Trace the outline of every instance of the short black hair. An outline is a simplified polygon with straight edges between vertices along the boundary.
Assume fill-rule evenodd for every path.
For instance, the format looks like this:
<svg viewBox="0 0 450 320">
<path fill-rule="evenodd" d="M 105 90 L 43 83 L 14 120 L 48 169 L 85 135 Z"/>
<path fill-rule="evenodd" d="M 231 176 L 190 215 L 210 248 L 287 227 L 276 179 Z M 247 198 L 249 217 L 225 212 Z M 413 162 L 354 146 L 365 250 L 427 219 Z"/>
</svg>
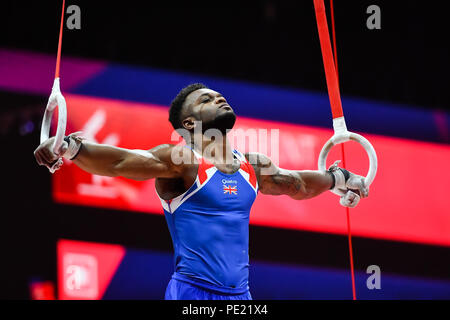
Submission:
<svg viewBox="0 0 450 320">
<path fill-rule="evenodd" d="M 183 104 L 187 96 L 194 91 L 200 89 L 207 88 L 207 86 L 201 83 L 193 83 L 183 88 L 172 101 L 169 112 L 169 120 L 176 131 L 176 129 L 182 128 L 182 125 L 180 117 Z"/>
</svg>

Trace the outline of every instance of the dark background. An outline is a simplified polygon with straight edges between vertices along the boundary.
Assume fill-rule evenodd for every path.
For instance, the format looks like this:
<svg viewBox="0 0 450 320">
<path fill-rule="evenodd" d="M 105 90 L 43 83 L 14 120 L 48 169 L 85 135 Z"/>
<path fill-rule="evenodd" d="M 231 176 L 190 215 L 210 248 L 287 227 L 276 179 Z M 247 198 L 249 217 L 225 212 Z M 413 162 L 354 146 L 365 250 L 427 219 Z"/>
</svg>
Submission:
<svg viewBox="0 0 450 320">
<path fill-rule="evenodd" d="M 312 1 L 279 2 L 261 1 L 252 3 L 228 1 L 214 4 L 203 2 L 127 2 L 69 1 L 65 5 L 78 4 L 81 9 L 81 30 L 64 30 L 62 55 L 72 56 L 180 71 L 184 71 L 281 86 L 326 92 L 326 86 Z M 39 134 L 37 129 L 23 133 L 24 119 L 32 119 L 38 129 L 48 97 L 20 94 L 0 91 L 0 132 L 2 180 L 1 236 L 2 272 L 0 299 L 29 299 L 28 282 L 33 277 L 56 281 L 56 239 L 63 238 L 114 243 L 140 248 L 148 248 L 171 251 L 170 237 L 163 216 L 53 204 L 50 194 L 51 186 L 48 171 L 35 163 L 32 151 L 38 146 Z M 339 73 L 342 94 L 411 105 L 418 108 L 450 110 L 448 99 L 450 58 L 446 12 L 440 1 L 352 1 L 336 0 L 335 9 Z M 251 226 L 250 230 L 252 259 L 348 268 L 347 237 Z M 0 24 L 0 46 L 56 54 L 61 7 L 61 1 L 22 2 L 10 1 L 1 3 Z M 372 260 L 385 267 L 383 271 L 450 280 L 448 248 L 360 238 L 354 238 L 355 268 L 362 271 Z M 366 25 L 366 7 L 375 3 L 381 7 L 381 30 L 367 30 Z M 314 244 L 302 247 L 302 255 L 294 255 L 279 249 L 287 243 Z"/>
<path fill-rule="evenodd" d="M 234 1 L 184 2 L 162 1 L 134 2 L 66 1 L 66 7 L 76 3 L 81 9 L 81 30 L 64 30 L 63 54 L 167 69 L 182 70 L 291 87 L 325 91 L 324 76 L 317 71 L 323 70 L 313 5 L 313 1 Z M 448 109 L 450 105 L 447 98 L 449 65 L 448 14 L 440 1 L 352 1 L 334 0 L 339 70 L 342 94 L 411 104 L 426 107 Z M 2 3 L 1 36 L 1 47 L 29 49 L 56 54 L 61 7 L 61 1 L 30 2 L 26 4 L 12 1 Z M 367 6 L 377 4 L 381 10 L 381 30 L 370 30 L 366 28 Z"/>
</svg>

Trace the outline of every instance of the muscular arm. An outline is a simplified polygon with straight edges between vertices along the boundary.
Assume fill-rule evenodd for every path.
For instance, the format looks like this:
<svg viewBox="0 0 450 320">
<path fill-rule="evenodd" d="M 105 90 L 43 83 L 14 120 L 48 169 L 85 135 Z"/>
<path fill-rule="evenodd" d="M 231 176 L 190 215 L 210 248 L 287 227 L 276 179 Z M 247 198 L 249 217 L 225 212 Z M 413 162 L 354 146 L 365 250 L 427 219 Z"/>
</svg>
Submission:
<svg viewBox="0 0 450 320">
<path fill-rule="evenodd" d="M 82 169 L 92 174 L 115 177 L 120 176 L 136 180 L 145 180 L 153 178 L 176 178 L 181 177 L 186 167 L 183 163 L 190 163 L 185 161 L 175 164 L 172 160 L 172 154 L 182 147 L 167 144 L 158 146 L 149 150 L 133 150 L 121 148 L 104 144 L 100 144 L 83 140 L 83 145 L 73 162 Z M 57 159 L 58 155 L 53 154 L 50 147 L 53 142 L 52 137 L 40 145 L 35 152 L 35 157 L 40 165 L 51 166 L 51 163 Z M 184 151 L 181 156 L 189 156 Z"/>
<path fill-rule="evenodd" d="M 282 169 L 274 165 L 267 156 L 260 154 L 252 153 L 245 156 L 254 167 L 258 182 L 259 189 L 263 194 L 278 195 L 287 195 L 296 200 L 300 200 L 312 198 L 332 188 L 333 180 L 332 174 L 325 172 L 306 170 L 299 171 Z"/>
<path fill-rule="evenodd" d="M 73 162 L 82 169 L 90 173 L 99 175 L 116 177 L 119 176 L 136 180 L 145 180 L 158 177 L 167 178 L 176 178 L 181 174 L 182 166 L 176 166 L 171 160 L 171 153 L 174 145 L 161 145 L 149 150 L 131 150 L 107 145 L 84 141 L 83 146 L 80 152 Z"/>
</svg>

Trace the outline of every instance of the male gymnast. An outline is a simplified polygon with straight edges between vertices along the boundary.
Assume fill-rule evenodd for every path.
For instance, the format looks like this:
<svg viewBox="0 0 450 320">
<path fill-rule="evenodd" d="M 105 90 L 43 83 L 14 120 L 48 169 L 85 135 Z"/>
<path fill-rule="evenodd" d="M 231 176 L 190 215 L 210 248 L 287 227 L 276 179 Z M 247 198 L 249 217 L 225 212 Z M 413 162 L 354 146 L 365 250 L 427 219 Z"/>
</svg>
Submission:
<svg viewBox="0 0 450 320">
<path fill-rule="evenodd" d="M 338 167 L 336 163 L 326 172 L 305 170 L 299 171 L 278 168 L 267 156 L 259 153 L 243 153 L 232 148 L 226 135 L 234 125 L 236 118 L 234 111 L 221 94 L 197 82 L 183 88 L 171 103 L 169 119 L 174 129 L 185 132 L 186 146 L 163 144 L 148 150 L 132 150 L 83 140 L 77 132 L 66 136 L 58 155 L 52 151 L 54 136 L 42 143 L 34 152 L 37 164 L 50 167 L 61 157 L 72 160 L 78 167 L 92 174 L 114 177 L 120 176 L 136 180 L 155 179 L 156 192 L 161 201 L 174 247 L 174 272 L 165 292 L 165 300 L 252 300 L 248 283 L 249 257 L 248 253 L 249 225 L 250 210 L 258 192 L 273 195 L 287 195 L 296 200 L 308 199 L 334 188 L 347 191 L 342 203 L 350 207 L 356 206 L 361 197 L 368 197 L 368 189 L 364 184 L 364 178 Z M 210 131 L 223 134 L 213 138 Z"/>
</svg>

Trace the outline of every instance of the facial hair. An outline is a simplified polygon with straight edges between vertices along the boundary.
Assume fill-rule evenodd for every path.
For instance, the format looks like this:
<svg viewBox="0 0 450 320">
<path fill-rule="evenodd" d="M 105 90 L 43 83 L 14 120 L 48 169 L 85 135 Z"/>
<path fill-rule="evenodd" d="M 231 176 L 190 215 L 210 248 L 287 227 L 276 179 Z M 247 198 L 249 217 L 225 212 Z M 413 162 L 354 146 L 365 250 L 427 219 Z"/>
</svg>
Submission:
<svg viewBox="0 0 450 320">
<path fill-rule="evenodd" d="M 220 114 L 219 114 L 212 120 L 207 122 L 203 122 L 202 125 L 202 133 L 204 134 L 206 130 L 211 129 L 215 129 L 219 130 L 224 136 L 227 132 L 227 131 L 232 129 L 235 123 L 236 119 L 236 115 L 232 112 L 224 112 Z"/>
</svg>

